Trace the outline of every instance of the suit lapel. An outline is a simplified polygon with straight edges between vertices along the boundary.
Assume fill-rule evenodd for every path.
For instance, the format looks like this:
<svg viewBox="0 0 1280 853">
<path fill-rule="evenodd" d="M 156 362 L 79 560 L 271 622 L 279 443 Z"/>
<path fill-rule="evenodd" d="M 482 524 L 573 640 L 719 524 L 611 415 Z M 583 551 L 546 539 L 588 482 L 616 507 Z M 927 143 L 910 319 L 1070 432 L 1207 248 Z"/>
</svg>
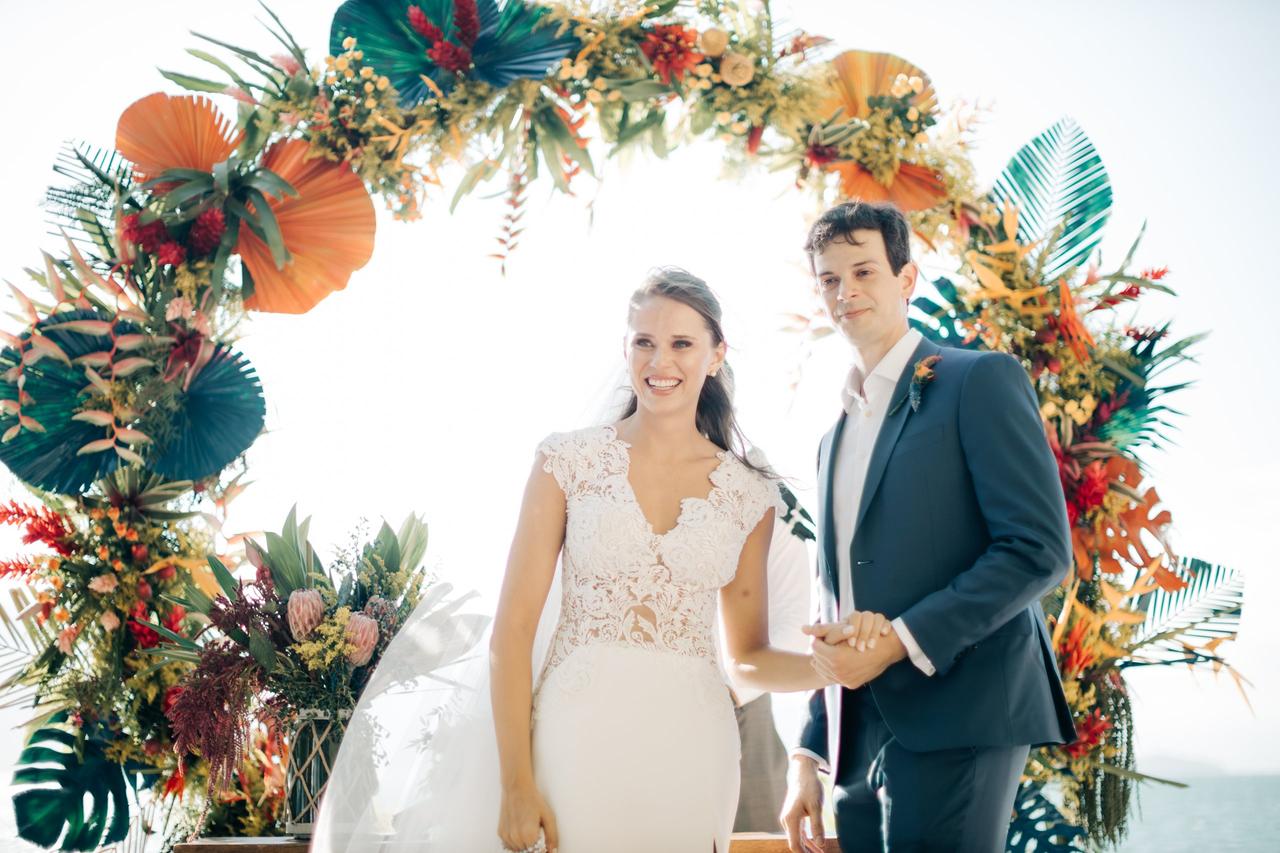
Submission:
<svg viewBox="0 0 1280 853">
<path fill-rule="evenodd" d="M 855 536 L 876 493 L 893 449 L 912 411 L 909 402 L 903 402 L 891 416 L 887 415 L 882 425 L 870 458 L 854 529 Z M 897 383 L 889 403 L 890 408 L 907 396 L 916 363 L 922 358 L 938 353 L 941 348 L 926 339 L 918 344 Z"/>
<path fill-rule="evenodd" d="M 823 535 L 821 544 L 823 551 L 830 587 L 837 599 L 839 594 L 834 527 L 833 486 L 835 465 L 834 454 L 840 443 L 841 436 L 847 420 L 847 414 L 842 412 L 834 427 L 824 437 L 821 449 L 821 456 L 824 467 L 820 472 L 821 478 L 821 491 L 819 504 L 823 511 L 822 527 Z"/>
</svg>

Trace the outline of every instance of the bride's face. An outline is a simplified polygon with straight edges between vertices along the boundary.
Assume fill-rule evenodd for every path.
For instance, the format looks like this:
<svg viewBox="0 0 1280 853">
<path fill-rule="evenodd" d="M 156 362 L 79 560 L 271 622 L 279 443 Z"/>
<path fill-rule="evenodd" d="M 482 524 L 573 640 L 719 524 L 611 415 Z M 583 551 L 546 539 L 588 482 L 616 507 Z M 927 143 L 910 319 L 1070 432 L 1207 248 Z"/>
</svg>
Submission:
<svg viewBox="0 0 1280 853">
<path fill-rule="evenodd" d="M 716 343 L 702 316 L 687 304 L 665 297 L 651 297 L 633 311 L 624 345 L 631 381 L 641 407 L 662 412 L 696 406 L 704 383 L 708 375 L 719 370 L 724 361 L 726 348 L 724 342 Z"/>
</svg>

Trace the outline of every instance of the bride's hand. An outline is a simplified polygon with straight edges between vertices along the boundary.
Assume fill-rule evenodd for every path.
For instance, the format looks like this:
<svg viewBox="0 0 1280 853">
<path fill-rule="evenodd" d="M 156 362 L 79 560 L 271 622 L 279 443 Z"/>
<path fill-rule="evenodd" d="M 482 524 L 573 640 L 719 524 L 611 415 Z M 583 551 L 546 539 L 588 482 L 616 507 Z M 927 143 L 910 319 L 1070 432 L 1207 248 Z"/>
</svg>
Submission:
<svg viewBox="0 0 1280 853">
<path fill-rule="evenodd" d="M 544 834 L 548 853 L 558 848 L 558 834 L 554 815 L 539 791 L 533 786 L 506 789 L 502 794 L 498 834 L 505 848 L 512 851 L 521 851 L 537 843 L 540 827 Z"/>
</svg>

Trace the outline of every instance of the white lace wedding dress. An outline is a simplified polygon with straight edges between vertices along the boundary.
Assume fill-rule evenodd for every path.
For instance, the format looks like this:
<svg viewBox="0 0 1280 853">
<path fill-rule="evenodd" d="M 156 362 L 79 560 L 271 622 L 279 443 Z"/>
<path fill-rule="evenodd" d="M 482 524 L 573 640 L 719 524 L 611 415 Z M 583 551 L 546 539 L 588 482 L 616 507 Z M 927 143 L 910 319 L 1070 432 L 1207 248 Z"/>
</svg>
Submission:
<svg viewBox="0 0 1280 853">
<path fill-rule="evenodd" d="M 561 853 L 700 853 L 727 852 L 739 786 L 739 738 L 732 700 L 716 651 L 718 591 L 734 577 L 744 540 L 769 508 L 781 506 L 777 485 L 724 451 L 710 477 L 710 493 L 684 499 L 674 528 L 659 534 L 646 519 L 628 480 L 629 447 L 610 425 L 550 435 L 537 448 L 567 498 L 567 521 L 560 565 L 560 613 L 543 666 L 536 673 L 533 699 L 532 748 L 536 783 L 557 817 Z M 453 726 L 405 770 L 400 787 L 414 789 L 396 804 L 368 809 L 369 785 L 353 782 L 360 770 L 344 770 L 354 750 L 346 742 L 325 800 L 315 850 L 404 850 L 495 851 L 499 792 L 492 728 L 484 733 L 480 714 L 472 714 L 470 735 Z M 365 695 L 348 733 L 360 727 L 361 709 L 378 700 Z M 411 780 L 424 775 L 430 780 L 420 787 Z M 488 691 L 477 691 L 473 711 Z"/>
</svg>

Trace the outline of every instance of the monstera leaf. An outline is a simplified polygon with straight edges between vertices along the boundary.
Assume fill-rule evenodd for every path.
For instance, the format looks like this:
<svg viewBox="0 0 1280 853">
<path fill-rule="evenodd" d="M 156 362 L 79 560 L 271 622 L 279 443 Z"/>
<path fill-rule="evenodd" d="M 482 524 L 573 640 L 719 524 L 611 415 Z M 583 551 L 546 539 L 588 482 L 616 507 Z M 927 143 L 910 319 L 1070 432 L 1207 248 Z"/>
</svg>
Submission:
<svg viewBox="0 0 1280 853">
<path fill-rule="evenodd" d="M 44 490 L 62 494 L 77 494 L 115 469 L 121 461 L 114 452 L 97 452 L 78 455 L 78 450 L 86 444 L 103 438 L 103 426 L 72 418 L 88 398 L 82 391 L 89 384 L 84 367 L 74 364 L 76 358 L 90 353 L 110 351 L 113 347 L 110 337 L 72 328 L 49 328 L 79 321 L 110 321 L 110 317 L 91 308 L 61 312 L 45 319 L 21 335 L 24 342 L 36 334 L 55 344 L 71 363 L 49 354 L 33 363 L 28 356 L 22 371 L 24 382 L 23 390 L 32 399 L 21 406 L 23 416 L 33 418 L 43 430 L 23 429 L 10 440 L 0 445 L 0 459 L 23 481 Z M 7 346 L 0 354 L 0 372 L 12 370 L 19 364 L 19 352 Z M 0 382 L 0 400 L 18 401 L 20 391 L 12 381 Z M 7 430 L 17 419 L 6 410 L 0 417 L 0 430 Z M 126 331 L 125 324 L 116 324 L 117 332 Z"/>
<path fill-rule="evenodd" d="M 198 480 L 217 473 L 248 448 L 264 425 L 265 407 L 261 386 L 255 371 L 244 356 L 219 345 L 211 359 L 200 371 L 180 398 L 181 406 L 171 419 L 172 438 L 162 443 L 148 463 L 148 468 L 172 480 Z"/>
<path fill-rule="evenodd" d="M 941 277 L 932 283 L 942 301 L 938 302 L 928 297 L 917 297 L 911 301 L 911 306 L 918 314 L 909 318 L 910 325 L 927 338 L 944 346 L 973 349 L 981 348 L 980 339 L 968 340 L 968 332 L 963 323 L 967 319 L 976 318 L 976 313 L 965 309 L 954 284 L 945 277 Z"/>
<path fill-rule="evenodd" d="M 1048 241 L 1042 249 L 1049 252 L 1044 265 L 1045 281 L 1052 281 L 1070 268 L 1081 265 L 1100 243 L 1103 229 L 1111 211 L 1112 192 L 1108 174 L 1097 151 L 1085 133 L 1069 118 L 1064 118 L 1034 138 L 1014 155 L 992 189 L 990 198 L 1000 206 L 1015 204 L 1019 211 L 1017 239 L 1025 244 L 1048 238 L 1057 227 L 1063 226 L 1063 233 L 1051 246 Z"/>
<path fill-rule="evenodd" d="M 1024 781 L 1020 786 L 1015 799 L 1015 814 L 1010 826 L 1005 849 L 1017 853 L 1059 853 L 1063 851 L 1085 851 L 1085 831 L 1081 828 L 1070 824 L 1052 803 L 1042 795 L 1040 784 Z"/>
<path fill-rule="evenodd" d="M 331 26 L 330 54 L 341 55 L 343 40 L 354 36 L 366 62 L 380 74 L 387 76 L 400 94 L 402 106 L 411 107 L 432 96 L 431 87 L 420 79 L 426 74 L 441 90 L 448 91 L 457 79 L 453 73 L 436 66 L 426 55 L 432 45 L 408 24 L 408 7 L 417 5 L 449 41 L 458 41 L 453 25 L 454 3 L 450 0 L 347 0 L 336 12 Z M 501 88 L 520 78 L 538 79 L 546 75 L 550 67 L 580 44 L 571 35 L 557 36 L 554 27 L 540 25 L 547 10 L 544 6 L 511 0 L 499 8 L 495 0 L 475 0 L 480 32 L 471 50 L 473 65 L 466 73 L 467 77 Z"/>
<path fill-rule="evenodd" d="M 120 765 L 106 759 L 101 743 L 91 738 L 80 738 L 76 730 L 67 725 L 66 711 L 54 715 L 46 725 L 33 733 L 18 760 L 13 785 L 25 787 L 13 797 L 18 833 L 22 838 L 44 847 L 68 851 L 88 851 L 123 840 L 129 831 L 130 809 L 126 776 Z"/>
</svg>

